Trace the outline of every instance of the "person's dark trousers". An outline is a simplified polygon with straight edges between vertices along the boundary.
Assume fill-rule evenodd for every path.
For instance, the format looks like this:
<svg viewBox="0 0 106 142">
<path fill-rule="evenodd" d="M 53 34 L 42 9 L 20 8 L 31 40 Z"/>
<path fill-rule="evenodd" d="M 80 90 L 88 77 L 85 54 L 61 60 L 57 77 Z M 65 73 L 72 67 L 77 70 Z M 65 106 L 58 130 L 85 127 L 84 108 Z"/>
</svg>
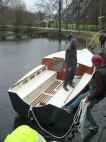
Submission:
<svg viewBox="0 0 106 142">
<path fill-rule="evenodd" d="M 72 81 L 74 77 L 74 71 L 70 68 L 68 68 L 66 74 L 66 79 L 64 80 L 64 84 L 65 88 L 68 84 L 72 84 Z"/>
<path fill-rule="evenodd" d="M 101 43 L 101 48 L 104 48 L 104 44 Z"/>
<path fill-rule="evenodd" d="M 64 81 L 64 86 L 67 86 L 69 83 L 71 85 L 74 77 L 75 75 L 76 65 L 74 64 L 73 66 L 68 68 L 66 72 L 66 79 Z"/>
<path fill-rule="evenodd" d="M 105 41 L 101 41 L 101 48 L 105 48 Z"/>
<path fill-rule="evenodd" d="M 68 80 L 69 78 L 68 82 L 71 86 L 75 75 L 76 67 L 77 66 L 73 66 L 69 69 L 69 73 Z"/>
<path fill-rule="evenodd" d="M 68 83 L 69 78 L 68 80 L 69 76 L 69 72 L 67 68 L 66 73 L 66 78 L 65 78 L 63 86 L 65 87 L 69 84 Z"/>
<path fill-rule="evenodd" d="M 94 128 L 97 127 L 99 126 L 97 125 L 96 122 L 93 117 L 91 112 L 93 107 L 95 106 L 95 103 L 96 105 L 99 101 L 98 102 L 95 98 L 95 100 L 92 100 L 90 103 L 90 104 L 87 109 L 86 118 L 90 124 L 90 126 Z"/>
</svg>

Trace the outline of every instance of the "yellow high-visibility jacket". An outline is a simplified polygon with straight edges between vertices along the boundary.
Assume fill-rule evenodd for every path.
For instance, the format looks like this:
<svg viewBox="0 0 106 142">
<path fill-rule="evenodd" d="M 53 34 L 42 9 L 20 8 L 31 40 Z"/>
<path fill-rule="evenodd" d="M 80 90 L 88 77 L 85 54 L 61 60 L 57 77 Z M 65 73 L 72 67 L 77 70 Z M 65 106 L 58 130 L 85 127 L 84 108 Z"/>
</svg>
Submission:
<svg viewBox="0 0 106 142">
<path fill-rule="evenodd" d="M 26 125 L 21 125 L 23 126 L 20 126 L 14 130 L 11 134 L 8 135 L 4 141 L 5 142 L 47 142 L 44 138 L 44 137 L 40 135 L 37 131 Z"/>
</svg>

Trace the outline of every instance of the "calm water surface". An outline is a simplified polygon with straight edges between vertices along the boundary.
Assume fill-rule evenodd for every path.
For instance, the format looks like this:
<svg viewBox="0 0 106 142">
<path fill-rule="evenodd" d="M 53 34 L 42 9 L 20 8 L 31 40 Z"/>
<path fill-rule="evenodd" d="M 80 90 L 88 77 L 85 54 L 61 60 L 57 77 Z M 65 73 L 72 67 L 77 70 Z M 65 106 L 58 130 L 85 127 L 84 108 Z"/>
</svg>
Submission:
<svg viewBox="0 0 106 142">
<path fill-rule="evenodd" d="M 60 49 L 64 48 L 64 42 L 61 43 L 61 46 L 58 41 L 53 41 L 46 39 L 34 39 L 32 40 L 23 41 L 11 42 L 12 41 L 6 42 L 0 42 L 0 138 L 2 142 L 4 138 L 4 137 L 13 130 L 15 121 L 16 114 L 13 109 L 10 102 L 8 94 L 8 88 L 21 77 L 29 71 L 39 64 L 42 58 L 43 57 L 51 53 L 53 53 L 60 50 Z"/>
</svg>

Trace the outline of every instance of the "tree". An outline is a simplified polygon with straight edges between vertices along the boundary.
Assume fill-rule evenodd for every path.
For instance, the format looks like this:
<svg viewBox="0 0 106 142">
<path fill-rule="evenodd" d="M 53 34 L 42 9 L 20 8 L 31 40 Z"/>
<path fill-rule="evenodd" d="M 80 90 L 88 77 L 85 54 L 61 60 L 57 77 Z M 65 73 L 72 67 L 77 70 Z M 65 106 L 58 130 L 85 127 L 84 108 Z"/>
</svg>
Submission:
<svg viewBox="0 0 106 142">
<path fill-rule="evenodd" d="M 0 0 L 0 8 L 3 7 L 7 6 L 9 2 L 9 0 Z"/>
<path fill-rule="evenodd" d="M 26 8 L 25 3 L 21 0 L 10 0 L 8 4 L 8 6 L 13 12 L 13 16 L 12 14 L 13 18 L 12 16 L 13 21 L 11 22 L 14 22 L 10 24 L 14 25 L 14 30 L 13 30 L 15 34 L 16 38 L 20 38 L 20 34 L 23 33 L 24 30 L 20 27 L 24 24 L 25 20 L 25 16 Z"/>
<path fill-rule="evenodd" d="M 72 1 L 70 0 L 64 0 L 64 5 L 63 16 L 63 20 L 65 24 L 65 28 L 68 29 L 68 28 L 69 21 L 73 20 L 71 18 L 72 16 L 70 11 L 72 8 L 72 4 L 71 6 Z"/>
<path fill-rule="evenodd" d="M 5 10 L 9 2 L 9 0 L 0 0 L 0 23 L 2 26 L 5 22 Z"/>
<path fill-rule="evenodd" d="M 45 19 L 49 21 L 53 19 L 51 18 L 55 15 L 53 14 L 56 13 L 58 9 L 58 0 L 45 0 L 47 1 L 43 0 L 39 0 L 38 4 L 37 2 L 36 4 L 37 10 L 40 11 L 45 14 Z"/>
<path fill-rule="evenodd" d="M 0 34 L 1 32 L 0 36 L 2 40 L 5 40 L 6 39 L 5 35 L 6 33 L 5 29 L 6 31 L 6 26 L 5 28 L 6 23 L 5 10 L 8 4 L 9 0 L 0 0 L 0 22 L 1 30 Z"/>
<path fill-rule="evenodd" d="M 38 4 L 37 2 L 36 4 L 36 8 L 37 6 L 38 10 L 40 10 L 45 13 L 46 17 L 46 19 L 47 17 L 49 21 L 52 20 L 52 19 L 57 21 L 58 19 L 58 21 L 65 20 L 66 21 L 69 14 L 68 10 L 71 4 L 71 0 L 39 0 Z M 63 18 L 63 16 L 64 14 L 66 19 Z M 64 13 L 65 10 L 65 15 Z"/>
</svg>

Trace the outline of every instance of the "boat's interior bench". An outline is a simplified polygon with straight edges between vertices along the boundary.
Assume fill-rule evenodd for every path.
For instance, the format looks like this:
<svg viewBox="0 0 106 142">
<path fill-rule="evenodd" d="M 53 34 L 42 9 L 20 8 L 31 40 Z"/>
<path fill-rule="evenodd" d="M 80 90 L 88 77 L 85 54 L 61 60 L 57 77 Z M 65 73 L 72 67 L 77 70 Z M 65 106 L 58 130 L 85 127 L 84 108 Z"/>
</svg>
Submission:
<svg viewBox="0 0 106 142">
<path fill-rule="evenodd" d="M 64 103 L 61 101 L 59 101 L 61 97 L 61 100 L 65 100 L 66 97 L 72 92 L 73 88 L 69 87 L 69 91 L 65 91 L 63 87 L 63 81 L 61 80 L 55 79 L 52 83 L 52 84 L 48 86 L 48 88 L 43 91 L 39 96 L 40 97 L 35 98 L 33 102 L 32 103 L 33 106 L 39 106 L 47 104 L 52 104 L 56 106 L 55 104 L 57 104 L 57 107 L 61 102 Z M 76 77 L 75 77 L 74 81 L 76 85 L 78 83 L 80 79 Z"/>
<path fill-rule="evenodd" d="M 38 75 L 45 70 L 46 70 L 47 66 L 46 68 L 46 65 L 39 65 L 39 66 L 30 71 L 29 73 L 24 76 L 12 86 L 13 91 L 14 90 L 18 90 L 16 89 L 18 88 L 24 84 L 25 84 L 30 80 Z"/>
<path fill-rule="evenodd" d="M 24 101 L 29 104 L 32 103 L 33 99 L 35 99 L 35 97 L 38 97 L 40 93 L 44 91 L 46 87 L 47 89 L 48 87 L 48 85 L 52 84 L 52 83 L 56 78 L 56 72 L 49 70 L 44 70 L 43 72 L 32 79 L 31 78 L 31 82 L 30 80 L 25 84 L 24 84 L 16 90 L 20 97 L 23 98 Z"/>
<path fill-rule="evenodd" d="M 55 79 L 56 80 L 52 81 L 52 84 L 49 84 L 48 88 L 44 90 L 40 95 L 39 93 L 39 96 L 34 98 L 33 102 L 30 104 L 33 106 L 39 106 L 47 104 L 47 103 L 58 91 L 59 90 L 62 88 L 63 88 L 63 81 Z"/>
</svg>

